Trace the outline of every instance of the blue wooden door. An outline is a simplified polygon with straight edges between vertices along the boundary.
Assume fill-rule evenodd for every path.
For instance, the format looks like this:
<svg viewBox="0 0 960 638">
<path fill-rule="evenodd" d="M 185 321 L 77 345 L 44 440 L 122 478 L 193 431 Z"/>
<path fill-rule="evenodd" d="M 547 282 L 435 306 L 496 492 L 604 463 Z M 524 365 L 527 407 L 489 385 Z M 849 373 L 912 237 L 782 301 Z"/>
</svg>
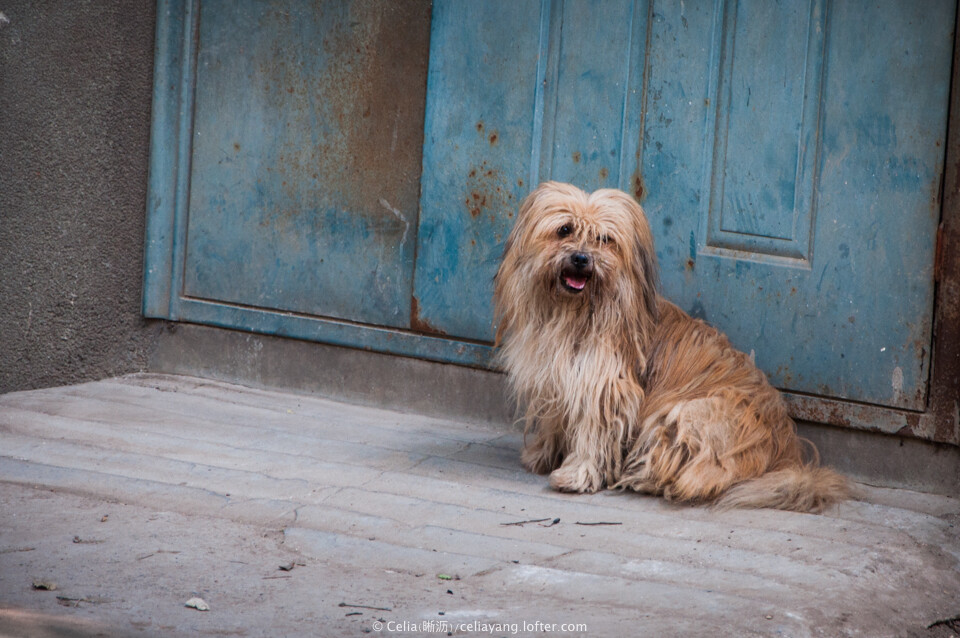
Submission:
<svg viewBox="0 0 960 638">
<path fill-rule="evenodd" d="M 588 190 L 604 186 L 622 187 L 642 198 L 655 233 L 664 293 L 693 315 L 704 318 L 728 333 L 736 346 L 751 353 L 777 386 L 791 391 L 909 409 L 923 409 L 930 358 L 933 264 L 952 49 L 953 2 L 861 4 L 827 1 L 718 0 L 710 2 L 436 2 L 434 9 L 415 291 L 421 321 L 439 332 L 484 341 L 491 337 L 490 284 L 518 198 L 543 179 L 570 181 Z"/>
<path fill-rule="evenodd" d="M 619 186 L 642 199 L 654 230 L 665 295 L 721 328 L 768 373 L 775 384 L 797 396 L 817 396 L 906 410 L 923 410 L 929 373 L 935 229 L 938 221 L 955 6 L 951 1 L 865 3 L 767 0 L 435 1 L 375 2 L 159 0 L 144 314 L 283 335 L 470 365 L 490 365 L 492 278 L 520 199 L 542 179 L 568 180 L 586 189 Z"/>
</svg>

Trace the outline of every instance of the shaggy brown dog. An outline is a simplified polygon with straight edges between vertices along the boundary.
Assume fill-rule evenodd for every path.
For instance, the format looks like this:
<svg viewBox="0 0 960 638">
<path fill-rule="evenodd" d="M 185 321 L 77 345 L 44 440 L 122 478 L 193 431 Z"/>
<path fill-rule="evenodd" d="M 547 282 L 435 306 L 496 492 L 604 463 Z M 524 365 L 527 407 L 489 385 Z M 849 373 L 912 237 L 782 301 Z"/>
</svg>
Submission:
<svg viewBox="0 0 960 638">
<path fill-rule="evenodd" d="M 803 462 L 801 444 L 782 398 L 747 356 L 735 350 L 724 335 L 702 321 L 693 319 L 658 294 L 656 260 L 651 231 L 643 210 L 627 193 L 604 188 L 589 195 L 572 185 L 550 182 L 541 185 L 523 201 L 494 283 L 499 359 L 526 414 L 524 466 L 535 473 L 550 473 L 550 486 L 562 491 L 593 492 L 607 486 L 663 495 L 667 499 L 742 507 L 768 507 L 813 512 L 848 496 L 848 482 L 839 473 Z"/>
</svg>

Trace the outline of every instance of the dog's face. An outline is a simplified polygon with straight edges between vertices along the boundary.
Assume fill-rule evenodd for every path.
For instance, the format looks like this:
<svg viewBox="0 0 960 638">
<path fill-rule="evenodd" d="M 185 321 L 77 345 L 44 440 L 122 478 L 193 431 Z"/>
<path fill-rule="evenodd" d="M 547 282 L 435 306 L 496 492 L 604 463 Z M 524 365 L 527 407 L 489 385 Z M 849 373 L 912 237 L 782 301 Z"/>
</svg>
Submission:
<svg viewBox="0 0 960 638">
<path fill-rule="evenodd" d="M 616 226 L 609 220 L 600 219 L 586 206 L 571 204 L 566 207 L 553 210 L 542 217 L 536 230 L 540 235 L 538 248 L 534 253 L 540 260 L 540 278 L 547 288 L 559 293 L 563 297 L 575 297 L 598 293 L 617 271 L 622 271 L 620 251 L 614 233 Z"/>
<path fill-rule="evenodd" d="M 653 303 L 647 296 L 656 293 L 656 264 L 649 224 L 640 206 L 627 193 L 606 188 L 589 194 L 569 184 L 548 182 L 542 184 L 524 200 L 515 225 L 508 239 L 503 262 L 497 275 L 498 306 L 508 302 L 506 295 L 541 297 L 550 303 L 559 304 Z"/>
</svg>

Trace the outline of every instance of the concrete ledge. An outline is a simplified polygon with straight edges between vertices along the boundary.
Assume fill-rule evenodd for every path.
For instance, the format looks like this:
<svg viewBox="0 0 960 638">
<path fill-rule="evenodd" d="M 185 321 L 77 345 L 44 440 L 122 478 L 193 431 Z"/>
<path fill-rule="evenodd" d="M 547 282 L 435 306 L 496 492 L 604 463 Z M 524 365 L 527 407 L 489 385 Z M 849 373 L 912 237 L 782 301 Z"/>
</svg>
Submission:
<svg viewBox="0 0 960 638">
<path fill-rule="evenodd" d="M 503 375 L 490 371 L 317 343 L 190 324 L 168 324 L 168 328 L 158 340 L 149 362 L 149 371 L 214 379 L 253 387 L 275 389 L 321 396 L 356 404 L 380 407 L 441 417 L 508 426 L 513 420 L 513 407 L 506 401 L 507 393 Z"/>
<path fill-rule="evenodd" d="M 960 495 L 960 448 L 945 444 L 932 443 L 923 440 L 843 428 L 806 422 L 802 422 L 798 424 L 798 433 L 815 444 L 820 453 L 822 463 L 838 469 L 857 481 L 877 486 L 909 489 L 951 496 Z"/>
<path fill-rule="evenodd" d="M 283 390 L 326 397 L 361 405 L 375 406 L 445 418 L 491 424 L 512 430 L 514 408 L 508 400 L 504 375 L 490 371 L 309 342 L 190 324 L 168 324 L 150 358 L 150 371 L 208 378 L 254 387 Z M 817 446 L 823 462 L 860 481 L 875 486 L 905 488 L 947 495 L 960 494 L 960 448 L 913 439 L 804 422 L 799 424 L 799 432 Z"/>
</svg>

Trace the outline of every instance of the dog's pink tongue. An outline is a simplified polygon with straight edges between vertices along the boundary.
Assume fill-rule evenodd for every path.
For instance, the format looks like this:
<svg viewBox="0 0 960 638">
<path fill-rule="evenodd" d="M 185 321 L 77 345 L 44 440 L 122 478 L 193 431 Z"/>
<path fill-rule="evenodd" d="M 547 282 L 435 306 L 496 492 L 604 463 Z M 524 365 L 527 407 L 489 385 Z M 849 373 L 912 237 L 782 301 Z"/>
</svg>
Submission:
<svg viewBox="0 0 960 638">
<path fill-rule="evenodd" d="M 579 278 L 571 276 L 565 276 L 565 283 L 571 288 L 578 290 L 582 290 L 585 286 L 587 280 L 584 278 Z"/>
</svg>

